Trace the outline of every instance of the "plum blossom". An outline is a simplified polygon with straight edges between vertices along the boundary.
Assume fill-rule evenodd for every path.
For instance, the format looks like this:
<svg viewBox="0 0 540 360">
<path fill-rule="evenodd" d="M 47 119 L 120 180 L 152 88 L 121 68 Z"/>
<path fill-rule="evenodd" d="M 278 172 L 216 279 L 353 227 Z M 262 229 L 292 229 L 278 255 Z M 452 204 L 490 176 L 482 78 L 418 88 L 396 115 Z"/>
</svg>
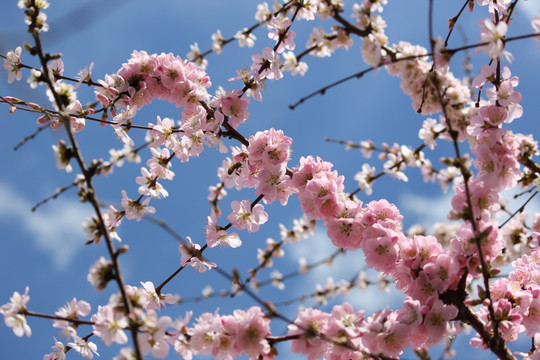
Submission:
<svg viewBox="0 0 540 360">
<path fill-rule="evenodd" d="M 74 342 L 69 342 L 67 345 L 72 348 L 83 356 L 84 358 L 89 359 L 93 359 L 94 354 L 99 355 L 97 352 L 97 346 L 92 342 L 90 342 L 82 338 L 78 337 L 76 337 Z"/>
<path fill-rule="evenodd" d="M 237 201 L 233 201 L 231 205 L 233 212 L 226 218 L 231 222 L 233 226 L 240 230 L 247 228 L 249 232 L 254 232 L 258 231 L 260 225 L 264 224 L 268 219 L 268 215 L 264 210 L 264 206 L 261 204 L 252 205 L 249 200 L 242 200 L 241 202 Z"/>
<path fill-rule="evenodd" d="M 77 319 L 81 316 L 86 316 L 90 313 L 91 307 L 89 303 L 85 301 L 81 300 L 77 301 L 74 297 L 71 301 L 54 313 L 58 316 L 67 319 Z M 60 320 L 55 320 L 52 326 L 57 328 L 62 329 L 62 333 L 67 337 L 71 336 L 76 335 L 76 329 L 70 325 L 68 321 Z"/>
<path fill-rule="evenodd" d="M 8 77 L 8 83 L 12 83 L 15 79 L 18 81 L 22 79 L 21 64 L 20 58 L 22 50 L 20 46 L 13 51 L 9 51 L 6 55 L 3 66 L 9 72 Z"/>
<path fill-rule="evenodd" d="M 424 140 L 424 144 L 433 150 L 436 144 L 435 140 L 439 133 L 441 133 L 446 128 L 440 123 L 438 123 L 435 119 L 429 118 L 424 120 L 423 124 L 422 129 L 419 130 L 419 139 Z"/>
<path fill-rule="evenodd" d="M 108 347 L 113 343 L 122 344 L 127 344 L 128 338 L 124 330 L 129 326 L 129 321 L 125 314 L 116 310 L 112 305 L 107 305 L 105 306 L 99 306 L 98 312 L 91 317 L 91 321 L 94 321 L 93 330 L 93 334 L 101 338 Z"/>
<path fill-rule="evenodd" d="M 376 168 L 366 163 L 362 165 L 362 170 L 356 173 L 354 178 L 358 183 L 358 187 L 364 191 L 367 195 L 371 195 L 373 191 L 372 188 L 372 179 L 375 174 Z"/>
<path fill-rule="evenodd" d="M 505 37 L 508 27 L 504 21 L 500 21 L 496 24 L 489 19 L 483 19 L 478 22 L 482 27 L 480 35 L 482 42 L 488 42 L 483 48 L 485 53 L 493 59 L 497 58 L 503 53 L 504 49 L 504 45 L 503 38 Z"/>
<path fill-rule="evenodd" d="M 52 145 L 53 150 L 55 154 L 56 161 L 58 169 L 65 169 L 66 172 L 69 173 L 73 170 L 70 161 L 70 160 L 74 155 L 72 148 L 66 144 L 64 140 L 59 140 L 57 145 Z"/>
<path fill-rule="evenodd" d="M 160 198 L 168 196 L 168 192 L 157 180 L 157 176 L 152 175 L 145 167 L 141 167 L 141 175 L 135 179 L 137 184 L 141 185 L 138 189 L 139 194 L 144 195 L 148 195 L 152 197 L 160 199 Z"/>
<path fill-rule="evenodd" d="M 60 341 L 54 339 L 55 343 L 51 348 L 54 352 L 45 355 L 43 359 L 44 360 L 63 360 L 67 359 L 65 354 L 66 348 L 64 344 Z"/>
<path fill-rule="evenodd" d="M 89 281 L 91 285 L 95 286 L 98 291 L 104 290 L 107 284 L 113 277 L 113 266 L 112 262 L 108 260 L 101 256 L 91 267 L 87 276 L 87 280 Z"/>
<path fill-rule="evenodd" d="M 500 13 L 506 14 L 507 13 L 507 9 L 510 2 L 510 0 L 477 0 L 478 5 L 480 6 L 484 6 L 489 5 L 489 12 L 493 14 L 497 11 Z"/>
<path fill-rule="evenodd" d="M 90 62 L 92 63 L 88 66 L 90 67 L 86 67 L 80 70 L 76 77 L 79 81 L 78 82 L 74 87 L 74 88 L 78 88 L 84 81 L 88 81 L 92 79 L 91 78 L 90 76 L 94 66 L 94 62 Z"/>
<path fill-rule="evenodd" d="M 219 245 L 228 246 L 234 248 L 241 246 L 242 243 L 237 233 L 229 233 L 224 229 L 220 228 L 222 227 L 217 224 L 217 215 L 212 208 L 211 215 L 207 217 L 208 223 L 206 227 L 206 241 L 209 247 L 215 247 Z"/>
<path fill-rule="evenodd" d="M 536 15 L 531 24 L 535 32 L 536 33 L 540 33 L 540 15 Z M 537 37 L 537 38 L 539 41 L 538 47 L 540 48 L 540 37 Z"/>
<path fill-rule="evenodd" d="M 293 76 L 296 76 L 298 73 L 300 76 L 304 76 L 308 69 L 308 65 L 304 62 L 299 62 L 295 55 L 291 50 L 287 52 L 283 53 L 284 60 L 283 65 L 283 71 L 290 71 Z"/>
<path fill-rule="evenodd" d="M 173 304 L 177 302 L 179 298 L 171 294 L 158 294 L 155 289 L 154 284 L 150 281 L 145 282 L 140 282 L 144 290 L 142 293 L 143 295 L 144 301 L 143 305 L 145 309 L 152 310 L 160 310 L 162 306 L 165 307 L 165 304 Z"/>
<path fill-rule="evenodd" d="M 170 347 L 166 340 L 165 333 L 166 329 L 172 324 L 172 319 L 167 316 L 158 317 L 157 313 L 153 310 L 148 310 L 143 318 L 143 322 L 141 328 L 141 333 L 139 333 L 138 338 L 141 348 L 141 352 L 145 355 L 150 353 L 157 358 L 165 358 L 168 354 Z"/>
<path fill-rule="evenodd" d="M 200 253 L 201 247 L 199 244 L 194 244 L 190 237 L 186 237 L 188 243 L 181 244 L 178 248 L 181 255 L 180 261 L 182 266 L 190 265 L 196 268 L 199 272 L 203 272 L 217 266 L 216 264 L 210 261 L 204 259 Z"/>
<path fill-rule="evenodd" d="M 247 28 L 245 28 L 241 31 L 237 31 L 237 32 L 234 36 L 235 39 L 238 39 L 239 45 L 241 47 L 247 46 L 249 48 L 253 47 L 255 43 L 256 38 L 257 37 L 250 32 L 249 32 Z"/>
<path fill-rule="evenodd" d="M 126 191 L 122 189 L 122 197 L 121 204 L 125 212 L 126 219 L 137 219 L 139 222 L 145 214 L 148 213 L 152 214 L 155 213 L 155 208 L 148 205 L 151 198 L 146 198 L 142 203 L 128 198 Z"/>
<path fill-rule="evenodd" d="M 299 312 L 299 313 L 293 324 L 288 325 L 288 335 L 299 335 L 300 337 L 291 341 L 291 351 L 295 353 L 300 353 L 308 355 L 308 360 L 314 360 L 323 356 L 328 350 L 330 346 L 330 343 L 321 338 L 321 334 L 325 334 L 327 330 L 330 315 L 314 308 L 307 308 Z"/>
<path fill-rule="evenodd" d="M 251 65 L 251 69 L 260 73 L 261 79 L 266 78 L 280 80 L 283 76 L 280 68 L 281 62 L 279 55 L 272 49 L 267 47 L 262 50 L 262 54 L 254 54 L 252 57 L 253 64 Z"/>
<path fill-rule="evenodd" d="M 211 39 L 212 37 L 212 50 L 219 54 L 221 53 L 225 39 L 223 37 L 220 30 L 219 29 L 215 32 L 217 33 L 212 34 Z"/>
<path fill-rule="evenodd" d="M 255 19 L 261 23 L 265 22 L 272 16 L 272 12 L 270 11 L 267 3 L 263 1 L 263 3 L 257 5 L 257 11 L 255 14 Z"/>
<path fill-rule="evenodd" d="M 51 90 L 47 87 L 46 93 L 50 101 L 53 105 L 56 110 L 64 109 L 68 107 L 72 104 L 77 100 L 77 94 L 74 90 L 73 85 L 63 82 L 55 82 L 53 85 L 55 96 Z"/>
<path fill-rule="evenodd" d="M 267 27 L 272 30 L 268 34 L 269 38 L 274 40 L 277 42 L 281 40 L 278 47 L 276 51 L 279 54 L 287 50 L 294 50 L 295 46 L 294 39 L 296 35 L 293 30 L 289 30 L 289 28 L 292 24 L 292 21 L 287 17 L 276 17 L 271 20 L 267 25 Z"/>
<path fill-rule="evenodd" d="M 152 144 L 153 147 L 157 147 L 163 145 L 170 149 L 173 149 L 178 141 L 177 137 L 173 131 L 173 129 L 175 126 L 174 120 L 167 118 L 162 119 L 158 115 L 157 120 L 157 124 L 149 124 L 149 127 L 151 127 L 150 134 L 154 140 Z"/>
<path fill-rule="evenodd" d="M 239 90 L 234 90 L 224 94 L 211 102 L 211 106 L 219 107 L 221 111 L 224 115 L 229 117 L 229 122 L 232 127 L 236 129 L 240 124 L 244 122 L 250 115 L 248 111 L 249 99 L 241 97 L 243 93 Z"/>
<path fill-rule="evenodd" d="M 15 291 L 10 299 L 9 303 L 5 304 L 0 307 L 0 312 L 4 317 L 5 325 L 12 328 L 15 335 L 19 337 L 25 335 L 29 337 L 31 336 L 31 329 L 26 321 L 26 305 L 30 299 L 28 293 L 30 288 L 27 286 L 23 295 Z"/>
</svg>

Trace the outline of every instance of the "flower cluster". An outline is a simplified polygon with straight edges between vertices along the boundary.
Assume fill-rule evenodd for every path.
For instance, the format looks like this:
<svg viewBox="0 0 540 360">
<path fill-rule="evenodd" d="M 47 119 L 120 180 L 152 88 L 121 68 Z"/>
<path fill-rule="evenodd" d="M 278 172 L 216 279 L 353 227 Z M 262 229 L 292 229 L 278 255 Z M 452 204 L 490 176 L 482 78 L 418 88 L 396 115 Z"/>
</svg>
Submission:
<svg viewBox="0 0 540 360">
<path fill-rule="evenodd" d="M 174 343 L 175 350 L 182 353 L 185 359 L 187 354 L 194 355 L 210 355 L 216 358 L 231 358 L 245 355 L 251 360 L 272 358 L 272 350 L 266 338 L 270 335 L 270 321 L 259 307 L 254 306 L 247 310 L 235 310 L 233 314 L 222 316 L 217 313 L 203 313 L 192 327 L 176 326 L 179 330 L 168 338 Z"/>
<path fill-rule="evenodd" d="M 22 294 L 14 291 L 9 303 L 5 304 L 0 307 L 0 312 L 4 317 L 4 321 L 7 326 L 12 328 L 16 336 L 21 337 L 24 335 L 31 336 L 31 330 L 26 321 L 26 305 L 30 299 L 28 293 L 30 288 L 26 287 L 25 292 Z"/>
</svg>

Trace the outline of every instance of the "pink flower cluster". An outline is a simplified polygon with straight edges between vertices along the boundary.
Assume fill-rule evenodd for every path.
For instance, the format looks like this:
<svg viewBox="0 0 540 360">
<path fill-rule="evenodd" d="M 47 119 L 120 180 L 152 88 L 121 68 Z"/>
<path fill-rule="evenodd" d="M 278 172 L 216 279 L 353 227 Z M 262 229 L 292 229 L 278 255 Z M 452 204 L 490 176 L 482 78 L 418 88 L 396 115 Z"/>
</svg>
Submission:
<svg viewBox="0 0 540 360">
<path fill-rule="evenodd" d="M 244 188 L 256 188 L 256 195 L 263 195 L 264 202 L 269 204 L 279 199 L 281 205 L 286 205 L 289 197 L 293 192 L 293 187 L 290 182 L 290 177 L 287 173 L 287 163 L 290 157 L 290 147 L 293 139 L 284 135 L 282 130 L 271 129 L 259 132 L 249 138 L 248 145 L 233 149 L 233 160 L 224 161 L 222 166 L 218 171 L 218 176 L 227 188 L 235 187 L 239 189 Z"/>
<path fill-rule="evenodd" d="M 270 321 L 259 307 L 254 306 L 246 311 L 242 310 L 235 310 L 232 315 L 221 316 L 217 313 L 203 313 L 192 327 L 186 327 L 184 322 L 181 326 L 175 325 L 179 329 L 168 338 L 174 344 L 175 350 L 185 358 L 189 358 L 193 355 L 210 355 L 217 359 L 229 359 L 243 355 L 247 356 L 250 360 L 261 359 L 272 359 L 275 354 L 266 338 L 270 335 Z"/>
<path fill-rule="evenodd" d="M 386 309 L 370 318 L 374 323 L 368 326 L 365 337 L 350 338 L 343 342 L 363 353 L 382 353 L 392 356 L 397 355 L 411 344 L 415 349 L 426 349 L 456 331 L 455 323 L 451 322 L 458 313 L 454 306 L 444 304 L 438 297 L 446 291 L 456 289 L 463 272 L 466 260 L 443 248 L 434 236 L 415 236 L 411 239 L 407 238 L 401 230 L 402 217 L 396 207 L 385 200 L 373 201 L 362 208 L 362 203 L 349 199 L 343 191 L 343 177 L 331 170 L 332 165 L 319 159 L 302 158 L 300 166 L 293 171 L 293 178 L 303 210 L 309 217 L 323 220 L 328 229 L 328 236 L 336 246 L 350 250 L 363 249 L 367 266 L 393 277 L 397 287 L 409 296 L 404 303 L 405 307 L 395 312 Z M 325 328 L 328 316 L 317 310 L 311 309 L 299 315 L 297 328 L 304 331 L 300 344 L 293 345 L 293 351 L 304 353 L 311 359 L 320 357 L 335 358 L 335 346 L 331 346 L 328 341 L 334 337 Z M 315 334 L 309 329 L 318 329 Z M 352 355 L 347 353 L 344 358 L 348 358 Z M 344 352 L 347 347 L 339 347 Z"/>
<path fill-rule="evenodd" d="M 120 100 L 117 104 L 125 107 L 130 106 L 141 107 L 152 102 L 155 98 L 165 100 L 175 104 L 179 107 L 199 106 L 198 102 L 207 100 L 209 96 L 206 90 L 211 84 L 209 79 L 201 68 L 191 62 L 185 61 L 179 57 L 172 54 L 154 54 L 150 55 L 144 51 L 134 51 L 131 57 L 116 74 L 106 76 L 104 80 L 99 81 L 101 87 L 95 87 L 96 97 L 104 107 L 109 107 L 120 95 Z"/>
<path fill-rule="evenodd" d="M 311 156 L 300 158 L 300 164 L 297 168 L 293 169 L 293 175 L 292 180 L 297 192 L 304 213 L 311 219 L 318 219 L 329 220 L 338 216 L 338 214 L 348 210 L 351 206 L 355 207 L 357 203 L 350 203 L 344 193 L 343 176 L 339 176 L 337 171 L 330 171 L 334 165 L 319 158 L 316 159 Z"/>
<path fill-rule="evenodd" d="M 440 341 L 444 336 L 458 332 L 451 321 L 457 314 L 457 309 L 452 306 L 445 306 L 443 302 L 432 297 L 430 301 L 423 305 L 418 301 L 408 297 L 404 301 L 404 307 L 397 311 L 391 311 L 388 307 L 365 319 L 363 311 L 355 311 L 352 306 L 347 303 L 334 306 L 330 314 L 313 308 L 308 308 L 300 311 L 294 323 L 288 326 L 290 336 L 297 336 L 291 342 L 291 351 L 307 355 L 308 360 L 312 360 L 320 358 L 336 360 L 362 359 L 381 354 L 388 358 L 398 356 L 408 347 L 412 345 L 415 350 L 426 349 Z"/>
<path fill-rule="evenodd" d="M 490 291 L 499 331 L 504 340 L 510 342 L 517 340 L 519 334 L 523 333 L 532 338 L 540 328 L 540 251 L 536 248 L 530 255 L 524 255 L 512 263 L 514 270 L 505 278 L 501 278 L 491 284 Z M 494 330 L 494 322 L 485 306 L 479 314 L 480 318 L 486 323 L 486 328 L 489 332 Z M 471 345 L 485 347 L 480 338 L 476 337 L 471 340 Z M 531 355 L 530 359 L 540 359 L 540 352 L 537 347 Z"/>
</svg>

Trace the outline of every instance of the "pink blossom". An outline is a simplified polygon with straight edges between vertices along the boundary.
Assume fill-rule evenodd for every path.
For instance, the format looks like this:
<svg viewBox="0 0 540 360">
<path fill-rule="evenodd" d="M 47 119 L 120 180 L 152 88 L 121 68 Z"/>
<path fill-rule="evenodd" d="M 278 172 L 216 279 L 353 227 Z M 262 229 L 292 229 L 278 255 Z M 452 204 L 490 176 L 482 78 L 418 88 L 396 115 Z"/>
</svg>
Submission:
<svg viewBox="0 0 540 360">
<path fill-rule="evenodd" d="M 281 41 L 276 51 L 279 54 L 286 50 L 294 50 L 295 46 L 294 39 L 296 34 L 288 28 L 292 25 L 292 21 L 286 17 L 274 17 L 267 25 L 267 27 L 272 30 L 268 33 L 268 37 L 273 40 L 279 41 L 281 37 Z"/>
<path fill-rule="evenodd" d="M 300 76 L 304 76 L 308 69 L 308 65 L 304 62 L 298 61 L 296 57 L 292 51 L 283 53 L 284 60 L 283 65 L 283 71 L 290 71 L 293 76 L 296 76 L 298 73 Z"/>
<path fill-rule="evenodd" d="M 225 230 L 220 227 L 217 223 L 217 218 L 216 214 L 212 208 L 211 215 L 207 219 L 208 223 L 206 227 L 206 240 L 209 247 L 214 247 L 218 245 L 229 246 L 233 248 L 239 247 L 242 243 L 237 233 L 229 233 Z"/>
<path fill-rule="evenodd" d="M 256 360 L 270 352 L 270 346 L 266 339 L 270 334 L 270 321 L 258 306 L 254 306 L 246 311 L 240 310 L 235 310 L 232 316 L 223 316 L 221 319 L 224 333 L 229 333 L 234 335 L 234 349 L 247 355 L 249 359 Z"/>
<path fill-rule="evenodd" d="M 502 80 L 497 88 L 491 87 L 486 90 L 486 94 L 493 104 L 494 103 L 506 108 L 511 105 L 519 103 L 522 99 L 522 95 L 518 92 L 513 89 L 518 86 L 519 82 L 519 78 L 517 76 L 511 77 L 511 73 L 508 67 L 504 66 L 502 73 Z"/>
<path fill-rule="evenodd" d="M 126 191 L 122 189 L 122 195 L 123 197 L 121 203 L 124 210 L 125 211 L 125 215 L 127 219 L 137 219 L 139 222 L 145 214 L 148 213 L 152 214 L 155 213 L 155 208 L 148 205 L 151 198 L 146 198 L 142 203 L 128 198 Z"/>
<path fill-rule="evenodd" d="M 52 346 L 53 353 L 47 354 L 44 356 L 43 360 L 64 360 L 66 359 L 65 350 L 66 350 L 65 346 L 62 342 L 55 339 L 55 345 Z"/>
<path fill-rule="evenodd" d="M 97 346 L 93 343 L 79 337 L 77 337 L 73 340 L 76 342 L 69 342 L 67 345 L 72 348 L 83 356 L 84 358 L 89 359 L 93 359 L 94 354 L 99 355 L 97 352 Z"/>
<path fill-rule="evenodd" d="M 127 317 L 123 313 L 116 310 L 110 305 L 100 306 L 99 305 L 98 312 L 91 317 L 91 321 L 94 321 L 93 329 L 95 330 L 92 332 L 103 340 L 108 347 L 113 343 L 124 344 L 128 342 L 128 338 L 124 330 L 129 324 Z"/>
<path fill-rule="evenodd" d="M 221 345 L 219 341 L 220 340 L 219 336 L 221 333 L 221 317 L 217 313 L 204 313 L 197 318 L 197 321 L 192 328 L 187 328 L 187 333 L 190 337 L 189 344 L 192 351 L 196 354 L 213 354 L 214 346 L 216 349 L 216 353 L 219 349 L 220 345 L 225 347 L 225 350 L 230 350 L 231 344 L 226 338 L 222 338 L 224 340 Z"/>
<path fill-rule="evenodd" d="M 181 259 L 180 261 L 182 266 L 190 265 L 196 268 L 199 272 L 203 272 L 217 266 L 216 264 L 210 261 L 204 259 L 200 253 L 201 248 L 199 244 L 194 244 L 190 237 L 186 237 L 189 243 L 184 243 L 179 245 L 178 249 L 181 254 Z"/>
<path fill-rule="evenodd" d="M 254 34 L 249 31 L 248 32 L 248 28 L 243 28 L 243 30 L 239 30 L 234 36 L 235 39 L 238 39 L 238 44 L 241 48 L 246 46 L 249 48 L 253 47 L 255 43 L 256 37 Z"/>
<path fill-rule="evenodd" d="M 510 2 L 509 0 L 477 0 L 478 5 L 480 6 L 484 6 L 489 5 L 489 12 L 493 14 L 497 11 L 500 13 L 506 14 L 507 13 L 507 9 Z"/>
<path fill-rule="evenodd" d="M 148 310 L 144 316 L 141 328 L 141 333 L 139 333 L 138 338 L 141 348 L 141 352 L 145 355 L 150 353 L 157 358 L 165 358 L 168 354 L 170 347 L 166 340 L 165 332 L 172 323 L 172 319 L 167 316 L 158 317 L 157 313 L 153 310 Z"/>
<path fill-rule="evenodd" d="M 538 15 L 532 20 L 531 25 L 536 33 L 540 33 L 540 15 Z M 540 47 L 540 39 L 538 36 L 537 38 L 539 41 L 539 49 Z"/>
<path fill-rule="evenodd" d="M 86 316 L 90 313 L 91 307 L 89 303 L 82 300 L 78 301 L 74 297 L 70 302 L 65 305 L 55 312 L 57 316 L 68 319 L 77 319 L 81 316 Z M 57 328 L 62 329 L 62 333 L 68 337 L 76 334 L 76 330 L 70 325 L 68 321 L 58 320 L 53 321 L 53 327 Z"/>
<path fill-rule="evenodd" d="M 144 290 L 142 293 L 145 299 L 143 303 L 144 308 L 150 310 L 160 310 L 162 305 L 164 308 L 166 304 L 173 304 L 177 302 L 179 298 L 171 294 L 157 294 L 154 285 L 150 280 L 146 282 L 140 282 Z"/>
<path fill-rule="evenodd" d="M 140 176 L 135 179 L 137 184 L 141 185 L 137 191 L 142 195 L 149 195 L 159 199 L 163 197 L 168 197 L 168 191 L 164 189 L 162 185 L 158 182 L 156 177 L 149 172 L 146 168 L 142 167 L 141 172 L 142 176 Z"/>
<path fill-rule="evenodd" d="M 168 169 L 171 167 L 170 156 L 171 156 L 169 150 L 166 148 L 160 149 L 150 148 L 153 157 L 149 159 L 146 164 L 149 168 L 150 173 L 154 176 L 164 179 L 172 180 L 174 176 L 174 172 Z"/>
<path fill-rule="evenodd" d="M 31 336 L 31 329 L 27 324 L 25 315 L 26 309 L 26 305 L 30 298 L 28 294 L 30 288 L 27 286 L 23 294 L 16 292 L 13 293 L 9 303 L 5 304 L 0 307 L 0 312 L 4 317 L 5 324 L 13 329 L 14 334 L 19 337 L 25 335 L 29 337 Z"/>
<path fill-rule="evenodd" d="M 13 51 L 9 51 L 6 55 L 3 66 L 9 72 L 8 79 L 8 83 L 12 83 L 15 79 L 18 81 L 22 79 L 21 64 L 20 58 L 22 50 L 20 46 Z"/>
<path fill-rule="evenodd" d="M 424 140 L 424 144 L 433 150 L 436 144 L 435 140 L 439 133 L 440 133 L 445 129 L 444 125 L 440 124 L 435 119 L 429 118 L 424 120 L 422 128 L 419 132 L 419 138 Z"/>
<path fill-rule="evenodd" d="M 91 62 L 89 66 L 90 67 L 86 67 L 80 70 L 76 78 L 78 78 L 79 81 L 78 82 L 75 86 L 75 88 L 77 88 L 85 81 L 87 81 L 91 80 L 91 77 L 90 77 L 92 70 L 94 66 L 94 62 Z"/>
<path fill-rule="evenodd" d="M 249 99 L 241 97 L 242 93 L 240 90 L 234 90 L 227 93 L 223 96 L 219 97 L 219 105 L 221 110 L 225 116 L 229 116 L 229 122 L 232 127 L 236 129 L 241 123 L 245 122 L 249 115 L 248 109 Z"/>
<path fill-rule="evenodd" d="M 364 311 L 355 311 L 353 307 L 348 303 L 346 302 L 341 305 L 336 305 L 332 308 L 331 315 L 328 320 L 327 329 L 325 335 L 331 339 L 337 339 L 337 343 L 347 343 L 351 340 L 361 336 L 363 331 Z"/>
<path fill-rule="evenodd" d="M 455 332 L 455 325 L 451 321 L 458 315 L 458 311 L 456 307 L 452 305 L 445 305 L 442 301 L 437 299 L 433 303 L 430 307 L 429 311 L 424 318 L 423 324 L 430 339 L 428 347 L 440 341 L 443 336 L 450 335 Z"/>
<path fill-rule="evenodd" d="M 220 54 L 222 50 L 223 44 L 225 40 L 222 35 L 220 30 L 219 29 L 211 36 L 212 42 L 212 50 L 214 51 L 218 54 Z"/>
<path fill-rule="evenodd" d="M 478 22 L 482 27 L 480 35 L 482 42 L 487 42 L 488 44 L 483 47 L 485 53 L 489 55 L 493 59 L 497 58 L 503 53 L 504 49 L 504 44 L 503 39 L 506 34 L 508 26 L 504 21 L 499 21 L 496 25 L 489 19 L 483 19 Z"/>
<path fill-rule="evenodd" d="M 280 80 L 283 76 L 280 69 L 281 62 L 279 56 L 273 49 L 267 47 L 262 50 L 262 54 L 255 54 L 252 56 L 253 64 L 251 65 L 251 69 L 260 73 L 261 79 L 266 78 Z"/>
<path fill-rule="evenodd" d="M 366 260 L 366 264 L 371 267 L 373 267 L 377 270 L 388 274 L 392 272 L 396 265 L 398 258 L 398 248 L 397 243 L 399 238 L 398 234 L 390 230 L 385 230 L 383 234 L 376 237 L 366 237 L 366 234 L 362 246 Z"/>
<path fill-rule="evenodd" d="M 495 77 L 496 67 L 494 63 L 492 66 L 485 64 L 481 66 L 481 74 L 474 78 L 472 85 L 477 88 L 479 88 L 483 86 L 486 82 L 495 82 Z"/>
<path fill-rule="evenodd" d="M 307 308 L 299 312 L 299 313 L 293 324 L 288 325 L 288 336 L 300 335 L 300 338 L 291 340 L 291 351 L 295 353 L 300 353 L 308 356 L 308 360 L 313 360 L 321 357 L 329 350 L 330 344 L 321 338 L 321 335 L 326 333 L 330 315 L 314 308 Z"/>
<path fill-rule="evenodd" d="M 147 126 L 151 127 L 150 134 L 154 140 L 152 144 L 155 147 L 163 145 L 170 149 L 173 149 L 178 141 L 177 135 L 172 131 L 175 126 L 174 120 L 167 118 L 162 119 L 158 116 L 156 125 L 150 124 Z"/>
<path fill-rule="evenodd" d="M 107 260 L 103 257 L 100 257 L 91 267 L 87 276 L 87 280 L 89 281 L 91 285 L 95 286 L 98 291 L 104 290 L 109 280 L 113 279 L 113 266 L 112 262 Z"/>
<path fill-rule="evenodd" d="M 260 225 L 265 223 L 268 219 L 268 215 L 264 210 L 264 206 L 261 204 L 252 205 L 249 200 L 242 200 L 241 202 L 237 201 L 233 201 L 231 205 L 233 212 L 226 218 L 231 222 L 233 226 L 240 230 L 247 228 L 249 232 L 254 232 L 258 231 Z"/>
</svg>

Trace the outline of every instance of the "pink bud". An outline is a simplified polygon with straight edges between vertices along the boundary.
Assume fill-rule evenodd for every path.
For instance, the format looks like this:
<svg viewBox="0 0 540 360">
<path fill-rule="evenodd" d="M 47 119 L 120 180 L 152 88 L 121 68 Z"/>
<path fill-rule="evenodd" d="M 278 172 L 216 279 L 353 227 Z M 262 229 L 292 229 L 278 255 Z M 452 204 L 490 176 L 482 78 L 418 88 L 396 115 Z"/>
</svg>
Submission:
<svg viewBox="0 0 540 360">
<path fill-rule="evenodd" d="M 40 116 L 37 120 L 37 124 L 42 125 L 43 125 L 49 122 L 50 119 L 48 115 L 44 115 Z"/>
<path fill-rule="evenodd" d="M 35 103 L 32 102 L 28 102 L 27 105 L 31 108 L 35 110 L 41 111 L 43 108 L 39 105 Z"/>
</svg>

